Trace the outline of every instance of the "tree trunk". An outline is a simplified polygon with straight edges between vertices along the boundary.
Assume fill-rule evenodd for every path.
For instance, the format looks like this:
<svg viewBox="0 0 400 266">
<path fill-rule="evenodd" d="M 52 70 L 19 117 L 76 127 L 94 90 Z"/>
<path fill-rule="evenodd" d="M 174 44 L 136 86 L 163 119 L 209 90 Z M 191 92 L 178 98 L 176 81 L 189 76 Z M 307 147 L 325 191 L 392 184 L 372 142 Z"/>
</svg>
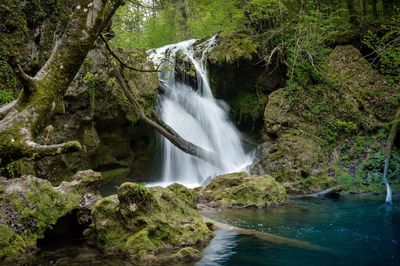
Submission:
<svg viewBox="0 0 400 266">
<path fill-rule="evenodd" d="M 276 235 L 259 231 L 252 229 L 248 229 L 236 227 L 231 225 L 219 222 L 203 216 L 203 220 L 207 223 L 211 223 L 215 228 L 220 229 L 224 229 L 224 230 L 236 232 L 237 234 L 251 236 L 267 242 L 280 245 L 284 245 L 288 246 L 307 250 L 318 251 L 331 251 L 328 249 L 320 246 L 304 241 L 283 237 Z"/>
<path fill-rule="evenodd" d="M 367 5 L 366 1 L 368 0 L 360 0 L 361 8 L 363 17 L 365 18 L 367 14 Z"/>
<path fill-rule="evenodd" d="M 385 161 L 384 174 L 383 179 L 384 183 L 387 183 L 387 177 L 390 160 L 392 151 L 397 134 L 397 133 L 400 129 L 400 109 L 399 109 L 394 117 L 392 121 L 392 124 L 388 139 L 386 144 L 385 151 Z"/>
<path fill-rule="evenodd" d="M 347 5 L 350 16 L 350 23 L 355 24 L 356 20 L 354 4 L 354 0 L 347 0 Z"/>
<path fill-rule="evenodd" d="M 34 142 L 35 137 L 40 133 L 57 108 L 62 105 L 63 96 L 95 42 L 98 36 L 109 23 L 111 18 L 119 6 L 123 4 L 123 0 L 79 0 L 71 17 L 66 29 L 61 38 L 56 44 L 50 57 L 45 64 L 35 76 L 31 77 L 24 73 L 22 69 L 13 58 L 8 59 L 10 64 L 24 88 L 18 100 L 6 108 L 1 108 L 0 113 L 0 155 L 0 168 L 12 161 L 25 157 L 32 157 L 36 158 L 51 155 L 80 150 L 81 146 L 77 140 L 55 145 L 41 145 Z"/>
<path fill-rule="evenodd" d="M 377 2 L 379 0 L 372 0 L 372 13 L 374 18 L 378 18 Z"/>
</svg>

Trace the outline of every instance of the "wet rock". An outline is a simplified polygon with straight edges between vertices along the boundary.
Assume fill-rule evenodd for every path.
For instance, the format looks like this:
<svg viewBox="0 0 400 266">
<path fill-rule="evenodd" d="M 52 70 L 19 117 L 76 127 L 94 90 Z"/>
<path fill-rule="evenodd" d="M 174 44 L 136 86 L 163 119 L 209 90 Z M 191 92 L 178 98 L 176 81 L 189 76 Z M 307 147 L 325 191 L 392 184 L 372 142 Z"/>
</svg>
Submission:
<svg viewBox="0 0 400 266">
<path fill-rule="evenodd" d="M 287 195 L 284 187 L 273 178 L 267 175 L 255 176 L 251 176 L 243 172 L 239 173 L 233 173 L 215 177 L 211 183 L 199 191 L 199 195 L 200 201 L 211 207 L 226 208 L 266 207 L 282 203 L 286 201 Z"/>
</svg>

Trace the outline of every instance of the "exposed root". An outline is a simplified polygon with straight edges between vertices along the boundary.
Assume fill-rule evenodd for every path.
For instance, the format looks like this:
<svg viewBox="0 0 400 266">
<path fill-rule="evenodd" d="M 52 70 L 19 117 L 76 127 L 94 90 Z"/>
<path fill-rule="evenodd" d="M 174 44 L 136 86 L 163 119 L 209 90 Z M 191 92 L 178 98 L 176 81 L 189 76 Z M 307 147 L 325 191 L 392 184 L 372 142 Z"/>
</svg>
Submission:
<svg viewBox="0 0 400 266">
<path fill-rule="evenodd" d="M 17 104 L 17 100 L 15 100 L 5 105 L 0 107 L 0 120 L 4 118 L 15 106 Z"/>
<path fill-rule="evenodd" d="M 65 153 L 74 152 L 82 150 L 82 148 L 81 144 L 77 141 L 70 141 L 63 143 L 51 145 L 45 145 L 39 144 L 33 141 L 30 132 L 25 128 L 21 128 L 21 132 L 24 137 L 25 145 L 32 153 L 34 158 L 36 159 L 48 156 L 56 155 Z"/>
</svg>

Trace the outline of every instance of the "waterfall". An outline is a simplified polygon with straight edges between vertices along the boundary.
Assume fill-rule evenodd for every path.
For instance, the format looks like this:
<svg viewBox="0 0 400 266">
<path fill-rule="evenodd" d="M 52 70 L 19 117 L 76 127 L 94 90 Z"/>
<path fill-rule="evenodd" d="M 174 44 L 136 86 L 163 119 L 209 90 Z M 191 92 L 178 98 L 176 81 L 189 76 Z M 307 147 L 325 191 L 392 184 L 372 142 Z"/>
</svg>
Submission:
<svg viewBox="0 0 400 266">
<path fill-rule="evenodd" d="M 228 117 L 228 107 L 223 101 L 215 99 L 211 89 L 205 62 L 206 55 L 216 43 L 216 38 L 214 37 L 196 46 L 201 48 L 201 52 L 196 55 L 195 46 L 196 40 L 190 40 L 156 49 L 149 52 L 149 57 L 159 68 L 161 72 L 159 76 L 163 94 L 159 96 L 158 111 L 163 121 L 189 142 L 216 153 L 219 159 L 218 165 L 212 165 L 200 159 L 184 153 L 173 145 L 164 137 L 160 136 L 159 152 L 161 156 L 161 173 L 160 180 L 165 184 L 177 182 L 193 188 L 206 182 L 216 175 L 231 172 L 246 170 L 252 161 L 252 156 L 245 153 L 240 136 L 240 134 Z M 178 55 L 192 64 L 196 72 L 197 86 L 190 85 L 188 81 L 177 80 L 175 73 L 175 62 Z"/>
<path fill-rule="evenodd" d="M 389 159 L 387 158 L 385 159 L 384 170 L 383 181 L 386 187 L 386 192 L 387 190 L 386 196 L 386 200 L 384 201 L 388 204 L 392 204 L 392 191 L 389 182 L 387 178 L 389 167 Z"/>
</svg>

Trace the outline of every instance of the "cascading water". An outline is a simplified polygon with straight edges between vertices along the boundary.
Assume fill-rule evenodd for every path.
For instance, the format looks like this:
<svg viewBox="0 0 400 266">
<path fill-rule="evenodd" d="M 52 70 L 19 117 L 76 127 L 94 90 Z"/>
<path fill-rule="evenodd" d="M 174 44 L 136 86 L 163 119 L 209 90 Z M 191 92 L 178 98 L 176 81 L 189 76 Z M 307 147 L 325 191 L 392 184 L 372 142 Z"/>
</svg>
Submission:
<svg viewBox="0 0 400 266">
<path fill-rule="evenodd" d="M 389 160 L 390 159 L 386 158 L 384 164 L 384 170 L 383 181 L 386 187 L 386 191 L 387 191 L 386 195 L 386 199 L 385 200 L 386 204 L 392 204 L 392 192 L 387 176 L 388 176 L 389 166 Z"/>
<path fill-rule="evenodd" d="M 164 137 L 160 136 L 161 170 L 161 181 L 166 184 L 176 182 L 192 187 L 197 186 L 216 175 L 230 172 L 246 170 L 247 166 L 252 162 L 252 156 L 245 153 L 240 137 L 240 134 L 229 119 L 228 114 L 228 109 L 225 103 L 214 98 L 210 86 L 207 70 L 205 66 L 205 57 L 216 42 L 216 38 L 214 37 L 199 45 L 203 49 L 200 58 L 195 55 L 194 46 L 196 40 L 190 40 L 156 49 L 150 52 L 149 56 L 156 65 L 160 65 L 160 79 L 164 94 L 159 96 L 159 110 L 162 120 L 171 127 L 186 140 L 207 150 L 213 151 L 217 154 L 219 161 L 212 165 L 200 159 L 184 153 L 173 145 Z M 175 62 L 177 54 L 186 57 L 196 70 L 197 88 L 190 87 L 189 82 L 175 80 Z"/>
</svg>

